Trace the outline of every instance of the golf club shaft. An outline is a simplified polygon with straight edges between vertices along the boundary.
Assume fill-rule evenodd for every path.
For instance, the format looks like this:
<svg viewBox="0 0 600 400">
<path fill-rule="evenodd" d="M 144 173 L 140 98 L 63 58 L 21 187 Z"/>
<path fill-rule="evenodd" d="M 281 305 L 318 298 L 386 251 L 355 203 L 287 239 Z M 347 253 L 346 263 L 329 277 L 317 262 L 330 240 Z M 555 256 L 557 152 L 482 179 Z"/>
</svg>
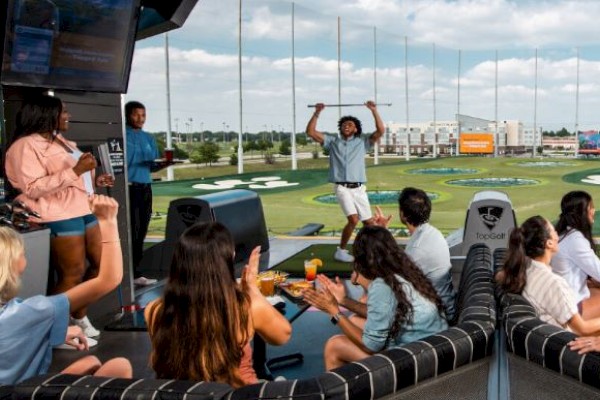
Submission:
<svg viewBox="0 0 600 400">
<path fill-rule="evenodd" d="M 325 107 L 348 107 L 363 106 L 366 104 L 324 104 Z M 379 103 L 375 105 L 378 106 L 390 106 L 393 104 L 391 103 Z M 316 107 L 316 104 L 310 104 L 306 107 L 312 108 Z"/>
</svg>

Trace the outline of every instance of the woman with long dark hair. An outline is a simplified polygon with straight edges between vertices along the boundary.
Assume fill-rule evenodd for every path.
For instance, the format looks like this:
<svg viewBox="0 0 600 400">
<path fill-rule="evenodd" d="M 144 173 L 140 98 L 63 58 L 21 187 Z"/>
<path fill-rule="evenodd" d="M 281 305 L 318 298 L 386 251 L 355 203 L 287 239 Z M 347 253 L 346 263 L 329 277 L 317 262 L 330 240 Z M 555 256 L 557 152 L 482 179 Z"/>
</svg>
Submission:
<svg viewBox="0 0 600 400">
<path fill-rule="evenodd" d="M 561 203 L 561 213 L 555 228 L 559 236 L 559 251 L 552 259 L 551 263 L 553 271 L 565 279 L 573 291 L 581 313 L 585 319 L 600 317 L 600 260 L 596 254 L 596 247 L 592 237 L 592 226 L 594 222 L 595 207 L 591 195 L 584 191 L 572 191 L 563 196 Z"/>
<path fill-rule="evenodd" d="M 164 294 L 146 307 L 145 315 L 152 344 L 151 365 L 158 378 L 224 382 L 236 387 L 258 382 L 252 364 L 252 353 L 250 342 L 256 331 L 268 344 L 283 345 L 291 336 L 291 326 L 284 316 L 267 302 L 256 285 L 260 247 L 254 249 L 244 270 L 239 285 L 234 276 L 234 244 L 231 234 L 221 223 L 197 223 L 184 232 L 176 245 Z"/>
<path fill-rule="evenodd" d="M 355 259 L 352 283 L 362 286 L 368 292 L 366 310 L 348 318 L 340 312 L 340 305 L 345 305 L 334 293 L 333 283 L 321 275 L 319 280 L 323 285 L 322 289 L 305 291 L 304 296 L 306 301 L 330 315 L 333 322 L 339 325 L 343 333 L 328 340 L 324 349 L 325 365 L 327 370 L 336 368 L 348 362 L 359 360 L 394 345 L 398 345 L 414 341 L 439 332 L 448 327 L 444 314 L 444 307 L 432 284 L 398 245 L 392 235 L 386 228 L 377 226 L 365 226 L 359 232 L 354 242 L 353 249 Z"/>
<path fill-rule="evenodd" d="M 579 312 L 572 290 L 564 279 L 558 275 L 553 273 L 549 264 L 552 257 L 558 250 L 558 235 L 550 222 L 541 216 L 535 216 L 526 220 L 521 226 L 514 229 L 510 234 L 508 252 L 503 268 L 496 275 L 496 280 L 503 290 L 509 293 L 520 294 L 528 300 L 537 311 L 540 319 L 545 322 L 571 330 L 577 334 L 596 335 L 600 333 L 600 319 L 585 320 Z"/>
<path fill-rule="evenodd" d="M 62 293 L 97 275 L 101 251 L 101 236 L 97 219 L 89 210 L 88 197 L 94 194 L 94 181 L 97 186 L 107 187 L 113 185 L 113 177 L 107 174 L 100 175 L 94 179 L 95 159 L 91 153 L 83 153 L 77 148 L 76 143 L 68 140 L 60 133 L 68 130 L 70 116 L 66 107 L 59 98 L 46 95 L 40 95 L 26 99 L 18 114 L 15 139 L 7 151 L 5 168 L 6 176 L 12 185 L 20 194 L 15 198 L 40 214 L 41 219 L 35 221 L 45 223 L 50 228 L 51 244 L 51 259 L 56 270 L 58 279 L 52 290 L 53 293 Z M 88 321 L 86 307 L 71 309 L 73 322 L 82 328 L 87 337 L 96 337 L 101 333 Z M 86 258 L 91 263 L 88 269 L 86 265 Z"/>
</svg>

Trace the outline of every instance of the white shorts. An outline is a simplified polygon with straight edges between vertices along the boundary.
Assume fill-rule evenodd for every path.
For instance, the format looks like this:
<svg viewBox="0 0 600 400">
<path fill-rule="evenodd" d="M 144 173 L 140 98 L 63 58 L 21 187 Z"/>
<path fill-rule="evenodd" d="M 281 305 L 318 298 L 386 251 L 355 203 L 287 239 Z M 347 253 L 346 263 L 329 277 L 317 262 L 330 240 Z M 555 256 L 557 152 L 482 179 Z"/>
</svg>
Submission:
<svg viewBox="0 0 600 400">
<path fill-rule="evenodd" d="M 362 185 L 356 188 L 348 188 L 342 185 L 334 184 L 334 191 L 338 201 L 346 217 L 354 214 L 358 215 L 360 221 L 364 221 L 369 220 L 372 216 L 370 205 L 366 191 L 366 186 Z"/>
</svg>

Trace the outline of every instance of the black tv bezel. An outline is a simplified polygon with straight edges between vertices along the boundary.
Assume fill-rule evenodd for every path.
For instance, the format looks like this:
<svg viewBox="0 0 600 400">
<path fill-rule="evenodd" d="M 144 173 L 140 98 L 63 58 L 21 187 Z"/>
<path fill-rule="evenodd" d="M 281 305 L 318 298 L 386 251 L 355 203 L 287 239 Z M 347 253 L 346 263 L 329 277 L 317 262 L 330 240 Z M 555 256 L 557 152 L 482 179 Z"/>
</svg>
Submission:
<svg viewBox="0 0 600 400">
<path fill-rule="evenodd" d="M 12 15 L 16 0 L 8 0 L 2 14 L 2 24 L 4 36 L 0 44 L 1 55 L 2 57 L 0 65 L 0 84 L 5 86 L 26 87 L 42 87 L 48 89 L 98 92 L 105 93 L 127 93 L 131 71 L 131 67 L 136 40 L 136 34 L 141 12 L 141 6 L 142 0 L 131 0 L 133 10 L 129 24 L 129 29 L 124 57 L 123 68 L 120 83 L 119 85 L 103 86 L 101 83 L 93 85 L 82 84 L 78 85 L 74 84 L 62 84 L 55 82 L 28 82 L 24 78 L 28 74 L 21 74 L 21 79 L 16 79 L 12 77 L 7 78 L 3 69 L 5 58 L 8 54 L 4 53 L 9 46 L 10 35 L 14 32 L 14 27 L 10 26 L 12 23 Z"/>
</svg>

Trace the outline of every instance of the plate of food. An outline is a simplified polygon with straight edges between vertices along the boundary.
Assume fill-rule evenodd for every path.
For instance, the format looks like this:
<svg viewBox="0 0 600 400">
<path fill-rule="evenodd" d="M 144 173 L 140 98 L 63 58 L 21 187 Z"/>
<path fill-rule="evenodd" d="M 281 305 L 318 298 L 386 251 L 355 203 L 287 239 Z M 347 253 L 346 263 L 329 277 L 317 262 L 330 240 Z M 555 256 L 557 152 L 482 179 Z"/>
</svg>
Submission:
<svg viewBox="0 0 600 400">
<path fill-rule="evenodd" d="M 289 273 L 281 271 L 273 270 L 269 270 L 261 272 L 257 275 L 257 283 L 260 287 L 260 281 L 266 279 L 272 278 L 274 280 L 274 284 L 277 285 L 284 283 L 289 275 Z"/>
<path fill-rule="evenodd" d="M 295 281 L 287 283 L 280 285 L 281 289 L 291 296 L 295 298 L 302 298 L 304 290 L 308 288 L 313 288 L 313 282 L 309 282 L 305 280 L 298 280 L 300 281 Z"/>
</svg>

